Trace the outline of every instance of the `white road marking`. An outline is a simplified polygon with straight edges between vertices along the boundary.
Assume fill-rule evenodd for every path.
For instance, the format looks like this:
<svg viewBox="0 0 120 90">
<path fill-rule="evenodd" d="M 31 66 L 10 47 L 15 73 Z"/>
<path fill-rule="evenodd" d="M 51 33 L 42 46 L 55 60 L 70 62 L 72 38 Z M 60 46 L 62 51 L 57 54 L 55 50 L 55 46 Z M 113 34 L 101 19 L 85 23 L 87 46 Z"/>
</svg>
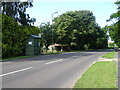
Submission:
<svg viewBox="0 0 120 90">
<path fill-rule="evenodd" d="M 64 59 L 60 59 L 61 60 L 52 61 L 44 64 L 49 64 L 61 61 Z"/>
<path fill-rule="evenodd" d="M 71 59 L 79 56 L 72 56 L 68 58 Z"/>
<path fill-rule="evenodd" d="M 77 56 L 71 56 L 74 57 L 79 57 Z"/>
<path fill-rule="evenodd" d="M 34 67 L 30 67 L 26 68 L 23 69 L 19 70 L 18 70 L 11 72 L 0 75 L 0 77 L 12 74 L 19 72 L 21 72 L 32 68 Z"/>
</svg>

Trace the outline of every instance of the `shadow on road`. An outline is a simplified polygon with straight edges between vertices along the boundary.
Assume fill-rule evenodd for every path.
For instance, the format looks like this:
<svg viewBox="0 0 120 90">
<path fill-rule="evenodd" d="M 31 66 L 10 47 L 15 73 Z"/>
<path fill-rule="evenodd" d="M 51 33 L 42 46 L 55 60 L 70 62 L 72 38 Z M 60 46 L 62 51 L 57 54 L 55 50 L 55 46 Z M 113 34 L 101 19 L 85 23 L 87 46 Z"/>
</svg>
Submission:
<svg viewBox="0 0 120 90">
<path fill-rule="evenodd" d="M 73 52 L 66 52 L 53 55 L 41 55 L 33 57 L 29 57 L 24 59 L 17 59 L 2 61 L 5 62 L 22 62 L 26 61 L 24 62 L 29 61 L 43 61 L 48 60 L 46 61 L 50 60 L 54 60 L 55 59 L 56 60 L 61 58 L 64 59 L 74 56 L 77 56 L 75 57 L 80 56 L 89 56 L 94 54 L 98 52 L 107 52 L 114 51 L 112 49 L 110 50 L 97 50 L 87 51 Z"/>
</svg>

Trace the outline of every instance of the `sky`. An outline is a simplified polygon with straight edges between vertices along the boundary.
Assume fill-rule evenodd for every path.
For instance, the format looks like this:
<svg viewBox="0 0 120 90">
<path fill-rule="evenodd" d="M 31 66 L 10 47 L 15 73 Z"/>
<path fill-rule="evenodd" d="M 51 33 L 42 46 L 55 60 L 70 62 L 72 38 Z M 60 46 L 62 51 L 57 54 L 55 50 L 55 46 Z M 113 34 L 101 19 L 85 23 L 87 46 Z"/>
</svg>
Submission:
<svg viewBox="0 0 120 90">
<path fill-rule="evenodd" d="M 52 20 L 52 14 L 57 11 L 59 12 L 55 14 L 54 13 L 53 18 L 57 17 L 62 14 L 67 12 L 68 11 L 74 11 L 78 10 L 76 11 L 83 10 L 90 10 L 96 18 L 96 22 L 97 24 L 98 22 L 99 26 L 104 27 L 105 25 L 109 25 L 113 23 L 114 22 L 106 22 L 107 19 L 109 19 L 110 15 L 113 13 L 117 12 L 117 6 L 118 5 L 114 4 L 117 0 L 33 0 L 33 6 L 32 8 L 28 8 L 26 13 L 28 13 L 29 14 L 31 18 L 36 18 L 36 21 L 35 26 L 39 26 L 42 22 L 51 22 Z"/>
</svg>

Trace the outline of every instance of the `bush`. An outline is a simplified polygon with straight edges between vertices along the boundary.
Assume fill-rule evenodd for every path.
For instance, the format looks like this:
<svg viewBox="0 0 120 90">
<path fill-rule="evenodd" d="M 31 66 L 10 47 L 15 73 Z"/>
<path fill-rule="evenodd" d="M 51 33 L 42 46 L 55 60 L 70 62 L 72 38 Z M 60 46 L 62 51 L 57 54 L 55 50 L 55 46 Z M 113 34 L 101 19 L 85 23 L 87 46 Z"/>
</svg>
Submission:
<svg viewBox="0 0 120 90">
<path fill-rule="evenodd" d="M 14 21 L 14 19 L 10 17 L 6 16 L 8 15 L 3 15 L 2 18 L 2 57 L 5 58 L 14 56 L 18 56 L 25 55 L 26 42 L 27 36 L 28 35 L 32 34 L 37 35 L 38 35 L 39 31 L 40 31 L 37 27 L 31 26 L 26 26 L 18 25 L 18 23 Z"/>
</svg>

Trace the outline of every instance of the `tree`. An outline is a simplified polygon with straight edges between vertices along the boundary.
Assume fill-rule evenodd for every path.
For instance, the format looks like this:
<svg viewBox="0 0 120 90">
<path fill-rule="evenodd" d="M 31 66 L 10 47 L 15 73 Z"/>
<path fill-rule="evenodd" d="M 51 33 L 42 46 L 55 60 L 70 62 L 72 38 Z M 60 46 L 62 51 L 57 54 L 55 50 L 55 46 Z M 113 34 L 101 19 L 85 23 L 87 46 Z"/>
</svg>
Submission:
<svg viewBox="0 0 120 90">
<path fill-rule="evenodd" d="M 63 14 L 56 18 L 55 19 L 53 25 L 56 31 L 58 37 L 57 39 L 57 43 L 59 43 L 63 45 L 67 45 L 69 47 L 74 46 L 74 48 L 79 49 L 83 49 L 87 46 L 89 48 L 97 48 L 99 43 L 101 43 L 100 48 L 102 48 L 102 46 L 101 46 L 102 45 L 104 40 L 99 38 L 105 37 L 103 38 L 106 40 L 106 39 L 105 35 L 101 29 L 95 21 L 95 16 L 93 16 L 93 13 L 89 11 L 84 10 L 82 11 L 70 11 Z M 106 43 L 108 42 L 104 42 Z"/>
<path fill-rule="evenodd" d="M 115 13 L 111 14 L 110 19 L 106 20 L 109 21 L 116 20 L 116 23 L 112 24 L 110 28 L 109 27 L 110 31 L 110 34 L 112 38 L 119 47 L 120 47 L 120 11 L 119 10 Z M 120 4 L 120 1 L 118 1 L 114 4 Z M 120 9 L 120 7 L 117 8 Z"/>
<path fill-rule="evenodd" d="M 43 40 L 44 38 L 44 44 L 47 52 L 49 45 L 53 44 L 52 43 L 52 29 L 50 23 L 51 22 L 46 22 L 48 23 L 41 23 L 40 27 L 42 36 Z M 53 32 L 53 38 L 55 35 L 54 30 Z"/>
<path fill-rule="evenodd" d="M 8 1 L 4 0 L 4 2 L 2 2 L 2 7 L 0 8 L 3 8 L 2 13 L 7 15 L 15 19 L 15 21 L 19 22 L 21 25 L 30 25 L 35 24 L 33 23 L 37 20 L 34 18 L 30 18 L 28 13 L 27 15 L 26 12 L 26 8 L 31 7 L 33 6 L 31 0 L 29 0 L 26 2 L 22 2 L 19 0 L 19 2 L 14 2 L 16 1 L 10 2 L 6 2 Z"/>
<path fill-rule="evenodd" d="M 40 31 L 40 29 L 36 27 L 32 26 L 26 26 L 18 25 L 18 23 L 14 21 L 14 20 L 13 18 L 3 14 L 2 17 L 2 54 L 3 58 L 15 56 L 18 56 L 25 55 L 26 42 L 27 36 L 32 34 L 34 35 L 38 35 L 38 34 Z"/>
</svg>

